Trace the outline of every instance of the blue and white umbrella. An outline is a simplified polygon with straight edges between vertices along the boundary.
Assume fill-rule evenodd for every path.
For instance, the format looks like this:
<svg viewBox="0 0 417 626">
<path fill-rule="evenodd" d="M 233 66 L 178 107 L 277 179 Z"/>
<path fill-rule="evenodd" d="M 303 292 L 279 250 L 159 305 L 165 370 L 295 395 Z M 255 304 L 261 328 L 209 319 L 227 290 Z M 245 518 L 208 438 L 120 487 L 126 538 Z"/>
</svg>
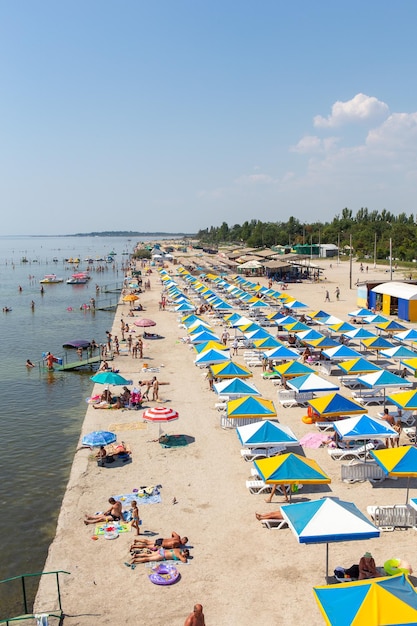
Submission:
<svg viewBox="0 0 417 626">
<path fill-rule="evenodd" d="M 117 439 L 116 435 L 113 432 L 100 430 L 102 431 L 94 431 L 86 435 L 82 439 L 82 445 L 90 447 L 98 447 L 107 445 L 115 442 Z"/>
<path fill-rule="evenodd" d="M 385 420 L 376 418 L 366 414 L 355 416 L 334 422 L 334 428 L 341 439 L 346 441 L 359 440 L 366 440 L 388 438 L 398 438 L 398 432 L 388 424 Z"/>
<path fill-rule="evenodd" d="M 329 359 L 334 360 L 338 359 L 343 360 L 357 358 L 361 357 L 361 354 L 345 345 L 341 345 L 329 349 L 323 350 L 323 355 Z"/>
<path fill-rule="evenodd" d="M 221 350 L 211 349 L 204 352 L 200 353 L 198 357 L 193 361 L 197 366 L 204 367 L 208 366 L 212 364 L 221 363 L 230 360 L 230 350 Z"/>
<path fill-rule="evenodd" d="M 246 396 L 261 396 L 261 394 L 255 386 L 248 382 L 239 378 L 232 378 L 220 382 L 213 385 L 214 390 L 217 394 L 231 397 Z"/>
<path fill-rule="evenodd" d="M 247 447 L 266 447 L 282 445 L 289 446 L 295 446 L 299 445 L 299 441 L 291 429 L 287 426 L 271 420 L 263 420 L 253 423 L 237 427 L 236 431 L 241 444 Z"/>
<path fill-rule="evenodd" d="M 323 391 L 328 392 L 339 390 L 339 386 L 321 377 L 314 373 L 305 375 L 296 377 L 292 379 L 287 381 L 287 386 L 299 392 L 319 392 Z"/>
<path fill-rule="evenodd" d="M 380 532 L 353 503 L 327 497 L 319 500 L 303 502 L 281 506 L 281 512 L 299 543 L 309 544 L 326 543 L 326 578 L 328 578 L 328 560 L 329 552 L 328 547 L 329 543 L 349 541 L 366 540 L 379 537 Z"/>
</svg>

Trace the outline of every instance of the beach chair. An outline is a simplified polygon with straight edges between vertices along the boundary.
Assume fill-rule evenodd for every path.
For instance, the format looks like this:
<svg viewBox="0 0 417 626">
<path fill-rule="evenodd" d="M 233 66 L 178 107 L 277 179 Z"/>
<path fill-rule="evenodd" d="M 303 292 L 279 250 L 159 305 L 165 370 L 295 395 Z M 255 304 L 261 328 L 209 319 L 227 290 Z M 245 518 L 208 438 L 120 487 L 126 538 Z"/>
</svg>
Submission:
<svg viewBox="0 0 417 626">
<path fill-rule="evenodd" d="M 416 438 L 417 440 L 416 433 L 416 427 L 414 426 L 412 427 L 404 427 L 402 430 L 402 431 L 408 438 L 411 443 L 416 443 Z"/>
<path fill-rule="evenodd" d="M 286 520 L 273 519 L 266 519 L 264 520 L 260 520 L 261 522 L 264 526 L 265 527 L 269 529 L 280 529 L 288 526 L 288 524 Z"/>
<path fill-rule="evenodd" d="M 381 395 L 375 394 L 377 395 L 358 395 L 354 396 L 354 398 L 357 402 L 366 407 L 366 406 L 375 405 L 379 405 L 384 403 L 384 399 Z"/>
<path fill-rule="evenodd" d="M 266 484 L 263 480 L 257 479 L 259 480 L 254 480 L 246 480 L 246 486 L 251 494 L 255 494 L 270 493 L 272 490 L 272 484 Z"/>
<path fill-rule="evenodd" d="M 282 391 L 278 391 L 278 400 L 281 405 L 285 408 L 294 406 L 298 406 L 298 403 L 296 399 L 296 391 L 284 390 Z"/>
<path fill-rule="evenodd" d="M 369 443 L 360 447 L 352 448 L 328 448 L 328 453 L 333 460 L 364 460 L 365 458 L 369 458 L 369 454 L 370 450 L 374 449 L 375 445 L 373 443 Z"/>
<path fill-rule="evenodd" d="M 396 528 L 412 528 L 417 530 L 417 511 L 409 505 L 405 504 L 403 505 L 394 505 L 372 506 L 367 506 L 367 511 L 373 520 L 374 524 L 382 531 L 392 531 Z"/>
<path fill-rule="evenodd" d="M 273 457 L 278 455 L 285 451 L 285 446 L 274 446 L 276 447 L 262 448 L 250 448 L 241 449 L 241 454 L 242 458 L 246 461 L 253 461 L 257 459 Z"/>
<path fill-rule="evenodd" d="M 373 483 L 379 483 L 384 481 L 387 477 L 387 476 L 379 465 L 373 462 L 367 462 L 365 463 L 354 459 L 350 461 L 350 463 L 341 465 L 341 481 L 348 483 L 363 482 L 367 480 Z"/>
<path fill-rule="evenodd" d="M 334 422 L 322 421 L 316 421 L 315 424 L 316 428 L 321 432 L 326 432 L 334 430 Z"/>
<path fill-rule="evenodd" d="M 308 402 L 309 401 L 313 399 L 313 392 L 299 392 L 301 393 L 296 393 L 295 398 L 297 405 L 303 407 L 307 406 Z"/>
</svg>

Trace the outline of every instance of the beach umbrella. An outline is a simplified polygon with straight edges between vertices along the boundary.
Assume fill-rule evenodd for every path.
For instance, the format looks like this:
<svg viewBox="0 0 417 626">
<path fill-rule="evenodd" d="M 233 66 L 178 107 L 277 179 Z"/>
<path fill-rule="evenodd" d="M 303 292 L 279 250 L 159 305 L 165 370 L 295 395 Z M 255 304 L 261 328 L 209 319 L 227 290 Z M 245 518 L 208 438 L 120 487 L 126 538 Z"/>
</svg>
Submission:
<svg viewBox="0 0 417 626">
<path fill-rule="evenodd" d="M 336 392 L 317 398 L 315 398 L 307 402 L 312 408 L 314 413 L 326 418 L 344 415 L 357 414 L 367 412 L 367 410 L 363 408 L 361 404 Z"/>
<path fill-rule="evenodd" d="M 320 321 L 327 326 L 331 326 L 333 325 L 342 323 L 344 321 L 339 318 L 333 315 L 330 316 Z"/>
<path fill-rule="evenodd" d="M 82 445 L 90 447 L 98 447 L 107 445 L 113 443 L 117 440 L 117 436 L 113 432 L 101 430 L 99 431 L 94 431 L 86 435 L 82 439 Z"/>
<path fill-rule="evenodd" d="M 299 445 L 298 440 L 293 432 L 288 426 L 269 420 L 264 420 L 237 427 L 236 431 L 241 444 L 246 447 L 270 447 L 282 445 L 289 446 L 295 446 Z"/>
<path fill-rule="evenodd" d="M 252 418 L 256 417 L 263 418 L 271 418 L 276 417 L 277 413 L 273 401 L 271 400 L 251 395 L 247 395 L 239 398 L 228 401 L 226 410 L 228 419 Z"/>
<path fill-rule="evenodd" d="M 417 358 L 417 353 L 403 345 L 398 345 L 400 346 L 395 346 L 386 350 L 381 350 L 380 354 L 384 357 L 391 358 L 399 359 L 406 358 Z"/>
<path fill-rule="evenodd" d="M 297 319 L 291 316 L 283 316 L 285 317 L 281 317 L 281 319 L 276 319 L 275 322 L 278 326 L 282 326 L 285 327 L 286 325 L 298 323 Z M 303 330 L 307 330 L 310 328 L 306 325 L 305 324 L 306 328 L 302 328 L 298 330 Z"/>
<path fill-rule="evenodd" d="M 309 307 L 305 304 L 299 301 L 294 299 L 294 300 L 285 301 L 283 304 L 284 307 L 294 309 L 302 309 L 307 308 Z"/>
<path fill-rule="evenodd" d="M 417 390 L 415 391 L 405 391 L 393 394 L 387 395 L 387 400 L 393 404 L 404 410 L 417 410 Z"/>
<path fill-rule="evenodd" d="M 332 338 L 327 336 L 323 336 L 322 338 L 309 340 L 304 340 L 304 343 L 312 347 L 319 349 L 328 349 L 335 348 L 340 346 L 340 344 Z"/>
<path fill-rule="evenodd" d="M 204 323 L 200 322 L 193 323 L 193 324 L 187 327 L 187 332 L 191 335 L 196 335 L 202 332 L 207 332 L 214 333 L 214 331 L 210 325 L 205 323 Z"/>
<path fill-rule="evenodd" d="M 404 625 L 417 623 L 417 592 L 406 574 L 351 582 L 349 584 L 318 586 L 313 588 L 314 595 L 326 623 L 330 626 L 348 626 L 355 625 L 374 626 L 399 624 Z"/>
<path fill-rule="evenodd" d="M 331 360 L 343 360 L 357 358 L 361 356 L 358 352 L 345 345 L 341 344 L 335 347 L 323 350 L 323 355 Z"/>
<path fill-rule="evenodd" d="M 407 477 L 406 505 L 408 503 L 409 495 L 409 483 L 411 477 L 417 477 L 417 448 L 412 445 L 376 450 L 371 450 L 370 454 L 388 476 L 399 477 Z"/>
<path fill-rule="evenodd" d="M 364 318 L 368 316 L 372 316 L 373 314 L 374 313 L 370 310 L 365 308 L 360 308 L 348 313 L 349 316 L 357 318 Z"/>
<path fill-rule="evenodd" d="M 114 385 L 126 385 L 133 384 L 131 380 L 126 379 L 118 373 L 110 371 L 103 371 L 97 373 L 90 378 L 93 382 L 101 384 Z"/>
<path fill-rule="evenodd" d="M 352 330 L 356 327 L 351 324 L 347 322 L 341 322 L 341 323 L 329 325 L 329 329 L 337 333 L 344 333 Z"/>
<path fill-rule="evenodd" d="M 289 323 L 284 323 L 280 322 L 279 325 L 282 325 L 289 333 L 294 332 L 298 332 L 308 330 L 310 330 L 309 326 L 299 321 L 295 321 L 297 322 Z"/>
<path fill-rule="evenodd" d="M 296 337 L 301 341 L 305 341 L 309 340 L 320 339 L 324 337 L 323 333 L 318 332 L 314 329 L 308 329 L 310 330 L 303 331 L 296 333 Z"/>
<path fill-rule="evenodd" d="M 255 349 L 262 350 L 269 350 L 283 346 L 281 345 L 283 344 L 272 336 L 261 339 L 257 339 L 253 341 L 254 347 Z"/>
<path fill-rule="evenodd" d="M 287 384 L 288 387 L 297 391 L 298 392 L 317 392 L 328 391 L 326 392 L 334 391 L 339 389 L 339 387 L 333 383 L 319 376 L 315 373 L 310 373 L 305 375 L 296 377 L 288 381 Z"/>
<path fill-rule="evenodd" d="M 156 322 L 150 319 L 146 318 L 141 318 L 139 319 L 134 321 L 134 325 L 138 327 L 149 327 L 156 326 Z"/>
<path fill-rule="evenodd" d="M 204 343 L 208 341 L 215 341 L 219 342 L 220 338 L 213 332 L 209 332 L 208 330 L 204 330 L 204 331 L 198 333 L 192 334 L 189 335 L 190 339 L 190 342 L 193 344 Z"/>
<path fill-rule="evenodd" d="M 210 368 L 215 379 L 232 378 L 248 378 L 254 376 L 250 369 L 245 366 L 233 361 L 226 361 L 226 362 L 218 364 L 211 365 Z"/>
<path fill-rule="evenodd" d="M 143 420 L 148 422 L 157 423 L 159 426 L 159 437 L 162 432 L 161 424 L 176 420 L 179 418 L 179 413 L 172 408 L 156 406 L 157 407 L 151 407 L 145 410 L 142 415 Z"/>
<path fill-rule="evenodd" d="M 378 336 L 374 338 L 362 339 L 361 342 L 368 350 L 376 350 L 377 352 L 394 347 L 393 344 L 383 337 Z"/>
<path fill-rule="evenodd" d="M 380 532 L 353 503 L 340 500 L 336 498 L 325 497 L 324 499 L 281 506 L 282 514 L 299 543 L 309 544 L 326 543 L 326 581 L 328 578 L 329 543 L 350 541 L 365 540 L 380 537 Z"/>
<path fill-rule="evenodd" d="M 404 359 L 400 361 L 401 365 L 415 372 L 417 371 L 417 357 L 409 359 Z"/>
<path fill-rule="evenodd" d="M 261 394 L 255 386 L 248 382 L 239 378 L 234 378 L 225 380 L 214 384 L 213 388 L 218 395 L 233 396 L 245 396 L 249 395 L 254 396 L 260 396 Z"/>
<path fill-rule="evenodd" d="M 315 460 L 311 459 L 292 453 L 287 453 L 278 456 L 254 461 L 255 466 L 261 478 L 265 483 L 270 484 L 282 485 L 285 490 L 285 485 L 306 484 L 327 484 L 331 482 L 330 478 L 320 467 Z"/>
<path fill-rule="evenodd" d="M 397 431 L 384 420 L 364 414 L 334 422 L 334 429 L 342 440 L 346 441 L 394 438 L 398 437 Z"/>
<path fill-rule="evenodd" d="M 192 315 L 188 315 L 182 318 L 181 320 L 181 324 L 183 324 L 188 328 L 193 326 L 197 323 L 199 324 L 203 324 L 205 327 L 210 326 L 203 319 L 193 314 Z"/>
<path fill-rule="evenodd" d="M 348 339 L 356 339 L 373 338 L 377 336 L 376 334 L 370 331 L 366 328 L 361 327 L 359 328 L 355 328 L 352 330 L 343 333 L 342 332 L 343 336 L 350 338 Z"/>
<path fill-rule="evenodd" d="M 270 350 L 265 351 L 264 354 L 267 359 L 276 361 L 279 360 L 285 360 L 290 359 L 294 360 L 300 358 L 300 354 L 295 350 L 287 347 L 281 344 L 276 347 Z"/>
<path fill-rule="evenodd" d="M 405 380 L 401 377 L 387 370 L 381 369 L 381 370 L 359 376 L 357 379 L 360 384 L 373 389 L 383 389 L 384 395 L 384 407 L 385 405 L 385 392 L 387 387 L 397 387 L 412 386 L 412 383 Z"/>
<path fill-rule="evenodd" d="M 139 298 L 137 295 L 133 294 L 128 294 L 123 297 L 123 301 L 128 302 L 133 302 L 139 299 Z"/>
<path fill-rule="evenodd" d="M 252 322 L 252 323 L 241 326 L 239 324 L 238 329 L 244 334 L 254 332 L 258 330 L 264 330 L 259 324 Z"/>
<path fill-rule="evenodd" d="M 175 311 L 192 311 L 196 309 L 196 308 L 192 303 L 185 301 L 175 307 Z"/>
<path fill-rule="evenodd" d="M 370 316 L 366 316 L 363 320 L 366 324 L 370 324 L 374 325 L 380 323 L 389 321 L 388 319 L 380 314 L 374 314 Z"/>
<path fill-rule="evenodd" d="M 261 339 L 270 338 L 273 336 L 267 331 L 261 327 L 251 331 L 241 331 L 244 333 L 245 337 L 253 341 L 256 340 Z"/>
<path fill-rule="evenodd" d="M 395 334 L 393 336 L 394 338 L 400 341 L 417 341 L 417 329 L 413 328 L 411 328 Z"/>
<path fill-rule="evenodd" d="M 310 313 L 307 314 L 309 318 L 314 319 L 322 319 L 327 318 L 330 316 L 329 313 L 326 312 L 322 310 L 317 310 L 319 311 L 314 311 Z"/>
<path fill-rule="evenodd" d="M 207 351 L 213 349 L 221 351 L 228 350 L 228 347 L 221 343 L 217 340 L 210 340 L 203 343 L 192 344 L 195 350 L 198 354 L 199 354 L 205 351 Z"/>
<path fill-rule="evenodd" d="M 374 363 L 373 363 L 361 357 L 352 359 L 346 361 L 342 361 L 338 363 L 338 367 L 347 374 L 363 374 L 377 371 L 382 369 Z"/>
<path fill-rule="evenodd" d="M 265 308 L 269 308 L 270 306 L 269 304 L 257 298 L 256 301 L 249 305 L 252 310 L 260 309 Z"/>
<path fill-rule="evenodd" d="M 274 371 L 281 377 L 290 378 L 297 376 L 302 376 L 306 374 L 314 372 L 313 368 L 301 362 L 302 361 L 291 360 L 274 367 Z"/>
<path fill-rule="evenodd" d="M 214 364 L 219 363 L 230 360 L 230 350 L 221 350 L 211 349 L 204 352 L 200 353 L 194 362 L 197 366 L 204 367 Z"/>
<path fill-rule="evenodd" d="M 400 323 L 395 320 L 388 320 L 388 321 L 376 324 L 375 328 L 382 330 L 383 330 L 388 333 L 392 333 L 396 332 L 400 330 L 406 330 L 406 326 Z"/>
</svg>

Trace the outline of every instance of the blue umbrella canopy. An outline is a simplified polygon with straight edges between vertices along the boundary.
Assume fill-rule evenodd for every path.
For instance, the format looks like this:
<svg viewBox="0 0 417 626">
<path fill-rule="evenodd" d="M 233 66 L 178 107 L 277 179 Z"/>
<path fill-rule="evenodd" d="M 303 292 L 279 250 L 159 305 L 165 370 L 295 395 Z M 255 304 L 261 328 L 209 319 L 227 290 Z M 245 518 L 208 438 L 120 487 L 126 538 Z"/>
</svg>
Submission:
<svg viewBox="0 0 417 626">
<path fill-rule="evenodd" d="M 299 445 L 298 440 L 293 432 L 289 427 L 270 420 L 264 420 L 246 425 L 237 427 L 236 431 L 241 444 L 248 447 L 259 446 L 272 446 L 281 445 L 290 446 Z"/>
<path fill-rule="evenodd" d="M 350 315 L 348 316 L 361 318 L 374 315 L 372 311 L 368 309 L 364 308 L 359 308 L 347 314 Z"/>
<path fill-rule="evenodd" d="M 281 506 L 281 512 L 299 543 L 311 544 L 326 543 L 326 579 L 328 576 L 328 544 L 335 542 L 366 540 L 379 537 L 380 532 L 353 503 L 327 497 L 319 500 L 304 502 Z"/>
<path fill-rule="evenodd" d="M 117 438 L 113 432 L 107 431 L 93 431 L 83 437 L 82 442 L 82 446 L 94 447 L 98 447 L 110 444 L 115 442 Z"/>
<path fill-rule="evenodd" d="M 373 417 L 366 414 L 355 416 L 342 420 L 334 422 L 334 428 L 341 439 L 346 441 L 353 440 L 364 440 L 384 438 L 397 438 L 399 433 L 384 420 Z"/>
<path fill-rule="evenodd" d="M 401 345 L 385 350 L 383 350 L 379 353 L 383 356 L 389 358 L 395 358 L 399 359 L 404 358 L 417 358 L 417 353 L 403 345 Z"/>
<path fill-rule="evenodd" d="M 359 358 L 361 355 L 356 351 L 344 345 L 339 346 L 323 350 L 323 355 L 332 360 L 337 359 L 348 359 Z"/>
<path fill-rule="evenodd" d="M 402 377 L 395 374 L 387 370 L 382 369 L 371 373 L 358 376 L 358 382 L 363 385 L 369 388 L 384 388 L 388 387 L 405 386 L 412 386 L 412 383 L 403 379 Z"/>
<path fill-rule="evenodd" d="M 207 366 L 212 364 L 219 363 L 230 360 L 230 350 L 221 350 L 211 349 L 204 352 L 200 353 L 198 357 L 195 359 L 194 363 L 199 366 Z"/>
<path fill-rule="evenodd" d="M 327 624 L 333 626 L 348 626 L 355 625 L 378 626 L 382 624 L 417 624 L 417 592 L 406 575 L 401 574 L 396 576 L 352 582 L 348 584 L 313 587 L 313 591 L 317 602 Z"/>
<path fill-rule="evenodd" d="M 125 378 L 119 374 L 111 371 L 103 371 L 99 372 L 90 378 L 93 382 L 101 384 L 124 385 L 132 384 L 132 381 Z"/>
<path fill-rule="evenodd" d="M 300 354 L 296 351 L 281 344 L 280 346 L 264 352 L 265 357 L 270 360 L 284 360 L 288 359 L 295 360 L 300 358 Z"/>
<path fill-rule="evenodd" d="M 216 393 L 230 396 L 233 395 L 253 395 L 260 396 L 261 394 L 256 388 L 255 386 L 244 380 L 239 378 L 232 378 L 215 384 L 213 386 Z"/>
<path fill-rule="evenodd" d="M 340 387 L 314 373 L 298 376 L 286 382 L 289 387 L 299 392 L 316 392 L 325 391 L 329 392 L 338 390 Z"/>
</svg>

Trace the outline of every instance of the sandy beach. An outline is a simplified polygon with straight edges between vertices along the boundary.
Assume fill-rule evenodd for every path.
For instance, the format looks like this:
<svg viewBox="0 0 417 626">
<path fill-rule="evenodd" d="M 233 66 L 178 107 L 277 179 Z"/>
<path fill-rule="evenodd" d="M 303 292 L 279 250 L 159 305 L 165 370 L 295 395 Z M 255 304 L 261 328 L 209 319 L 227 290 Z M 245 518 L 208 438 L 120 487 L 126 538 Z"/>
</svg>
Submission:
<svg viewBox="0 0 417 626">
<path fill-rule="evenodd" d="M 142 294 L 140 300 L 146 310 L 140 315 L 156 320 L 155 330 L 165 338 L 156 341 L 144 340 L 144 359 L 133 359 L 123 342 L 114 363 L 122 375 L 136 383 L 154 374 L 141 372 L 144 363 L 159 369 L 160 393 L 160 402 L 145 402 L 144 406 L 167 406 L 179 411 L 179 419 L 163 427 L 168 434 L 184 434 L 196 440 L 185 447 L 165 449 L 157 442 L 158 426 L 142 422 L 142 411 L 92 409 L 88 406 L 81 436 L 93 430 L 113 430 L 132 449 L 132 462 L 119 467 L 98 467 L 89 448 L 76 451 L 53 542 L 45 566 L 45 571 L 64 570 L 70 573 L 61 577 L 62 602 L 67 626 L 109 624 L 160 626 L 169 624 L 181 626 L 195 603 L 203 604 L 207 626 L 239 625 L 322 624 L 323 620 L 313 596 L 312 586 L 325 584 L 325 544 L 300 546 L 290 529 L 268 530 L 255 518 L 255 514 L 277 509 L 284 499 L 276 495 L 271 504 L 265 503 L 265 496 L 250 494 L 245 485 L 253 465 L 241 459 L 240 446 L 235 431 L 221 429 L 215 393 L 210 390 L 204 371 L 194 365 L 195 351 L 180 340 L 187 333 L 179 326 L 178 313 L 158 307 L 162 286 L 155 270 L 150 277 L 151 289 Z M 169 537 L 172 531 L 188 536 L 192 559 L 179 567 L 181 579 L 172 586 L 155 586 L 147 579 L 151 569 L 142 564 L 133 570 L 125 566 L 134 532 L 121 533 L 114 541 L 92 540 L 94 526 L 84 526 L 84 514 L 105 510 L 110 495 L 129 493 L 140 487 L 161 485 L 161 503 L 140 506 L 141 532 L 150 537 Z M 369 505 L 404 504 L 406 482 L 388 480 L 374 486 L 369 482 L 349 484 L 340 481 L 340 462 L 332 460 L 325 448 L 304 450 L 307 457 L 314 458 L 333 480 L 329 486 L 305 486 L 294 498 L 294 502 L 331 495 L 355 503 L 363 513 Z M 322 282 L 290 284 L 287 292 L 310 306 L 311 310 L 322 309 L 345 320 L 349 311 L 356 309 L 356 288 L 349 289 L 349 264 L 330 259 L 316 262 L 326 270 Z M 415 530 L 384 532 L 378 540 L 330 544 L 329 572 L 339 565 L 347 567 L 358 562 L 365 550 L 373 553 L 377 566 L 393 556 L 409 559 L 413 566 Z M 306 408 L 282 408 L 278 402 L 278 387 L 262 377 L 262 368 L 256 367 L 251 380 L 266 397 L 275 401 L 280 422 L 291 427 L 299 438 L 316 428 L 301 421 Z M 54 585 L 44 576 L 37 598 L 37 610 L 42 611 L 51 606 Z M 355 262 L 352 285 L 358 279 L 388 279 L 386 268 L 370 269 L 364 278 Z M 118 306 L 112 332 L 120 337 L 121 317 L 130 323 L 128 302 Z M 178 267 L 170 264 L 166 271 L 175 276 Z M 369 407 L 369 415 L 376 415 L 380 408 Z M 326 288 L 330 293 L 331 302 L 324 302 Z M 336 301 L 335 288 L 340 287 L 340 300 Z M 350 391 L 342 387 L 341 392 L 350 397 Z M 411 497 L 416 494 L 412 481 Z M 243 356 L 234 359 L 243 364 Z M 215 326 L 221 335 L 222 326 Z M 407 443 L 403 433 L 401 443 Z"/>
</svg>

